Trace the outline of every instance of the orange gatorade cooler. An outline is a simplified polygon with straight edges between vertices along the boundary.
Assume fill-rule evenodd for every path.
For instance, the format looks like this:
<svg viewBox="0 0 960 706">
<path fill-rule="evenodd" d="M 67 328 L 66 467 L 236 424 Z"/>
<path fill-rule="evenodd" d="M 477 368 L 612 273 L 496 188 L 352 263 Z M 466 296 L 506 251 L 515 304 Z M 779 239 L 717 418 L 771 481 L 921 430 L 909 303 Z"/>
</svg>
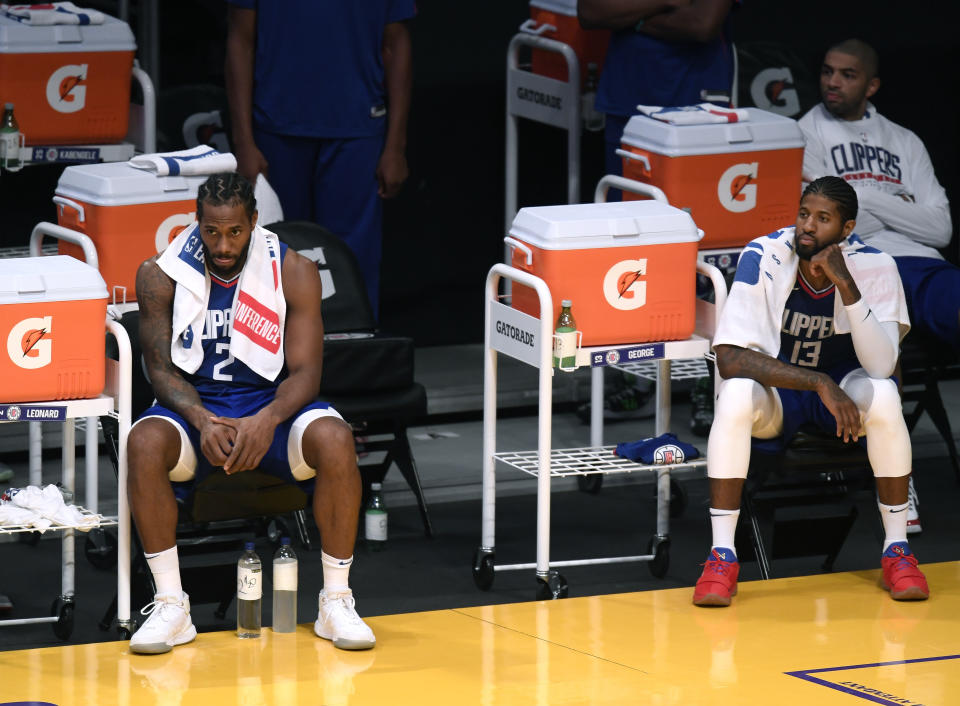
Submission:
<svg viewBox="0 0 960 706">
<path fill-rule="evenodd" d="M 537 33 L 541 36 L 565 43 L 573 49 L 579 59 L 582 87 L 586 83 L 590 64 L 594 64 L 598 76 L 603 65 L 611 32 L 607 30 L 585 30 L 581 28 L 577 16 L 577 0 L 530 0 L 530 10 L 531 18 L 530 31 Z M 532 70 L 536 74 L 564 81 L 568 79 L 567 65 L 561 54 L 534 49 L 532 53 Z M 537 32 L 545 25 L 551 26 L 556 29 Z"/>
<path fill-rule="evenodd" d="M 95 398 L 104 389 L 105 367 L 105 327 L 107 291 L 102 277 L 96 269 L 74 258 L 65 256 L 0 259 L 0 333 L 4 347 L 0 360 L 0 403 Z"/>
<path fill-rule="evenodd" d="M 631 156 L 623 157 L 623 174 L 628 178 L 654 185 L 663 190 L 672 205 L 689 208 L 694 220 L 705 234 L 699 248 L 706 249 L 742 246 L 754 238 L 794 222 L 799 198 L 804 141 L 796 120 L 754 108 L 747 108 L 750 119 L 742 122 L 694 125 L 674 125 L 642 115 L 631 117 L 622 136 L 622 149 Z M 643 198 L 625 191 L 624 199 Z"/>
<path fill-rule="evenodd" d="M 102 24 L 37 26 L 26 24 L 0 14 L 0 102 L 14 102 L 20 128 L 27 145 L 85 144 L 121 141 L 127 135 L 131 76 L 135 45 L 133 33 L 125 22 L 106 16 Z"/>
<path fill-rule="evenodd" d="M 695 325 L 696 261 L 700 233 L 688 213 L 657 201 L 635 201 L 522 208 L 514 219 L 507 241 L 512 247 L 511 265 L 545 280 L 553 298 L 552 322 L 558 319 L 561 299 L 572 299 L 572 311 L 583 338 L 583 346 L 684 339 L 692 335 Z M 533 316 L 539 316 L 539 299 L 533 289 L 514 282 L 512 306 Z"/>
<path fill-rule="evenodd" d="M 134 168 L 125 163 L 105 163 L 68 166 L 61 174 L 54 199 L 58 207 L 58 224 L 86 234 L 96 245 L 101 273 L 111 294 L 115 287 L 125 287 L 127 302 L 135 299 L 135 281 L 137 269 L 142 262 L 165 249 L 181 230 L 195 220 L 196 199 L 199 186 L 206 180 L 207 176 L 171 176 L 159 177 L 150 171 Z M 82 259 L 82 251 L 78 246 L 61 242 L 58 251 Z M 123 297 L 117 292 L 118 302 Z"/>
</svg>

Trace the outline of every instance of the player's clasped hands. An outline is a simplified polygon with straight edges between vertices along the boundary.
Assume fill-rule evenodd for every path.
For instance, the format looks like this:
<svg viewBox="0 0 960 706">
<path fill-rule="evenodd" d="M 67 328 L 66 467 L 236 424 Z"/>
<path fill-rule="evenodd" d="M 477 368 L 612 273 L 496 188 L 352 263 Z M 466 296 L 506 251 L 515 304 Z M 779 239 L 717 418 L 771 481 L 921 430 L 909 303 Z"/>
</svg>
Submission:
<svg viewBox="0 0 960 706">
<path fill-rule="evenodd" d="M 275 426 L 260 414 L 248 417 L 236 418 L 213 416 L 209 417 L 210 422 L 201 433 L 201 447 L 206 457 L 213 465 L 222 466 L 227 475 L 256 468 L 268 450 L 275 432 Z"/>
</svg>

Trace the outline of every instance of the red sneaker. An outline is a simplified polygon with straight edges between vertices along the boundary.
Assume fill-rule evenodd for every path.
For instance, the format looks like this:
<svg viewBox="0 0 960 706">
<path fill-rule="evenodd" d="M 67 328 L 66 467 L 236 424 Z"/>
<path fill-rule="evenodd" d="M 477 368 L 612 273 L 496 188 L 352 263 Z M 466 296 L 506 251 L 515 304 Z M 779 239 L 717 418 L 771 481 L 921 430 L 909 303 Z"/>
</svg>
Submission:
<svg viewBox="0 0 960 706">
<path fill-rule="evenodd" d="M 924 575 L 918 567 L 918 562 L 906 542 L 893 542 L 882 555 L 882 575 L 881 584 L 884 589 L 889 591 L 894 600 L 926 600 L 929 596 L 929 588 Z"/>
<path fill-rule="evenodd" d="M 725 548 L 713 548 L 709 558 L 704 564 L 704 569 L 696 584 L 693 603 L 699 606 L 729 606 L 732 598 L 737 592 L 737 580 L 740 567 L 733 550 Z"/>
</svg>

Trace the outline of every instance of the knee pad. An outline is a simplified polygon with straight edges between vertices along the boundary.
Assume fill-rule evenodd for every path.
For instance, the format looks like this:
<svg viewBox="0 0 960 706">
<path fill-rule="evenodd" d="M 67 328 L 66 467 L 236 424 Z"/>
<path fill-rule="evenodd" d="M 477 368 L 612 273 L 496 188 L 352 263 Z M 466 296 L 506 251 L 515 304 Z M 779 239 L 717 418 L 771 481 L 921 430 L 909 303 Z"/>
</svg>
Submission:
<svg viewBox="0 0 960 706">
<path fill-rule="evenodd" d="M 716 404 L 715 418 L 723 418 L 727 423 L 748 424 L 752 437 L 769 438 L 778 434 L 782 423 L 782 410 L 777 395 L 770 389 L 751 379 L 745 378 L 730 378 L 722 382 Z"/>
</svg>

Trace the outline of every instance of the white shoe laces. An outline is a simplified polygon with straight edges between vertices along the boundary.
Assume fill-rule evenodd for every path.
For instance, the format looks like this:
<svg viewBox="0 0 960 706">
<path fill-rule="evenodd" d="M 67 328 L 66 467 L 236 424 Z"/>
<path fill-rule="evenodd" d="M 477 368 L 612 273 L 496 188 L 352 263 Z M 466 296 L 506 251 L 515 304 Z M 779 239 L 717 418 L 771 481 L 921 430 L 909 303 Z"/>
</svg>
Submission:
<svg viewBox="0 0 960 706">
<path fill-rule="evenodd" d="M 332 610 L 331 612 L 336 611 L 337 617 L 348 621 L 353 625 L 357 625 L 364 624 L 355 610 L 355 599 L 351 593 L 337 593 L 323 596 L 324 604 L 331 606 Z"/>
<path fill-rule="evenodd" d="M 155 597 L 154 601 L 148 604 L 141 609 L 140 613 L 145 616 L 151 616 L 155 613 L 163 620 L 167 619 L 164 615 L 163 607 L 168 606 L 174 607 L 175 606 L 183 608 L 183 600 L 170 597 Z"/>
</svg>

